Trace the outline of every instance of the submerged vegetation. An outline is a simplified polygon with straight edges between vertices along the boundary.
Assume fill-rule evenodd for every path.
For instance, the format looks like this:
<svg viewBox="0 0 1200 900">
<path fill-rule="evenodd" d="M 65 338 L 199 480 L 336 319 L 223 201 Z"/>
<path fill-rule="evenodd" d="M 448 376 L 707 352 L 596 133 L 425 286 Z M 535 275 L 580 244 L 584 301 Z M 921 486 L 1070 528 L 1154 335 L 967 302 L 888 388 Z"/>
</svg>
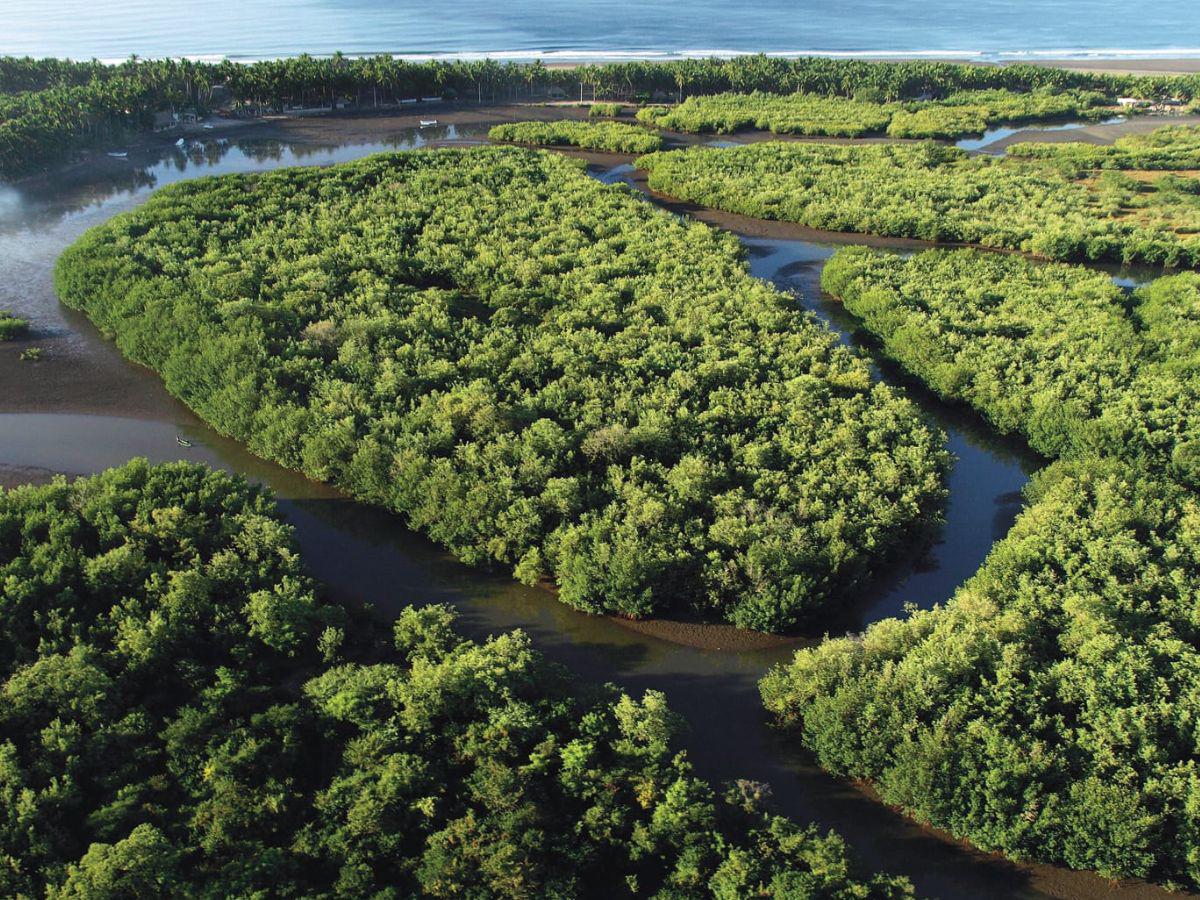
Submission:
<svg viewBox="0 0 1200 900">
<path fill-rule="evenodd" d="M 470 564 L 500 563 L 527 583 L 550 577 L 565 602 L 585 610 L 640 616 L 680 609 L 758 629 L 787 629 L 854 585 L 939 519 L 947 454 L 912 404 L 872 379 L 867 365 L 783 295 L 748 275 L 735 239 L 654 209 L 622 187 L 600 185 L 561 156 L 513 148 L 386 154 L 343 166 L 195 180 L 164 188 L 142 207 L 89 232 L 60 258 L 56 283 L 64 303 L 83 309 L 127 356 L 160 372 L 168 388 L 219 429 L 246 442 L 253 451 L 399 512 Z"/>
<path fill-rule="evenodd" d="M 816 228 L 1015 249 L 1056 260 L 1109 260 L 1191 266 L 1200 265 L 1200 195 L 1193 179 L 1170 176 L 1149 184 L 1112 171 L 1097 177 L 1077 177 L 1054 166 L 1017 159 L 970 157 L 960 149 L 934 144 L 837 146 L 772 142 L 729 148 L 700 148 L 656 153 L 639 159 L 637 165 L 649 172 L 649 187 L 680 199 L 750 216 L 795 222 Z"/>
<path fill-rule="evenodd" d="M 860 98 L 874 92 L 861 90 L 853 99 L 809 93 L 783 94 L 762 91 L 746 94 L 693 95 L 676 107 L 645 114 L 644 119 L 666 129 L 688 132 L 730 133 L 750 127 L 782 134 L 839 137 L 859 137 L 884 133 L 897 138 L 955 138 L 983 131 L 996 124 L 1094 115 L 1104 96 L 1094 92 L 1041 91 L 1020 93 L 1004 90 L 953 92 L 943 99 L 889 103 Z"/>
<path fill-rule="evenodd" d="M 488 135 L 490 140 L 539 146 L 568 146 L 617 153 L 642 154 L 656 151 L 663 146 L 663 139 L 659 134 L 629 123 L 561 120 L 549 122 L 530 121 L 497 125 L 491 128 Z"/>
<path fill-rule="evenodd" d="M 403 609 L 388 640 L 377 625 L 324 599 L 303 569 L 290 532 L 265 494 L 241 479 L 183 463 L 155 467 L 138 460 L 90 479 L 0 492 L 0 887 L 5 896 L 97 897 L 362 896 L 612 897 L 642 895 L 685 897 L 794 896 L 900 898 L 912 895 L 904 879 L 854 875 L 840 838 L 763 811 L 760 784 L 738 781 L 721 794 L 695 776 L 677 744 L 680 723 L 656 691 L 637 699 L 610 688 L 585 689 L 540 657 L 520 631 L 473 643 L 454 631 L 454 612 L 442 606 Z"/>
</svg>

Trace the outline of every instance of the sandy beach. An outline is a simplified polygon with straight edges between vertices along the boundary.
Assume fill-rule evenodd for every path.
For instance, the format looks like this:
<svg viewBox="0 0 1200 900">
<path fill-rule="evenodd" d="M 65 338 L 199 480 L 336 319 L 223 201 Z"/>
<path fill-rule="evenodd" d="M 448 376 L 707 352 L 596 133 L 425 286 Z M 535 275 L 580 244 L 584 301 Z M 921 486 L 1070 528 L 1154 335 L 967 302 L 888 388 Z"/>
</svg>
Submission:
<svg viewBox="0 0 1200 900">
<path fill-rule="evenodd" d="M 1032 64 L 1084 72 L 1147 75 L 1172 75 L 1200 73 L 1200 57 L 1161 58 L 1150 57 L 1148 58 L 1121 58 L 1051 59 L 1028 60 Z"/>
</svg>

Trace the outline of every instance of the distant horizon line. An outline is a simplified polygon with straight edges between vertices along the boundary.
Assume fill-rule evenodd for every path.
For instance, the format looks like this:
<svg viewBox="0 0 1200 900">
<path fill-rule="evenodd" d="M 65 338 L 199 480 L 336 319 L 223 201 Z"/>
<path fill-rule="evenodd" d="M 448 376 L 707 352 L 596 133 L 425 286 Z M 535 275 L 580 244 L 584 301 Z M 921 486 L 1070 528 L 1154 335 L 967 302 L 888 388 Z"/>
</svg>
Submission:
<svg viewBox="0 0 1200 900">
<path fill-rule="evenodd" d="M 394 51 L 363 51 L 295 52 L 263 55 L 204 53 L 145 56 L 133 53 L 123 57 L 59 57 L 82 61 L 94 60 L 108 66 L 123 63 L 133 56 L 146 61 L 161 59 L 185 59 L 196 62 L 219 63 L 225 61 L 246 64 L 307 56 L 320 59 L 331 58 L 339 52 L 346 58 L 358 59 L 384 56 L 411 62 L 469 62 L 487 60 L 527 63 L 537 62 L 572 63 L 668 62 L 692 59 L 729 59 L 759 55 L 783 59 L 816 58 L 908 61 L 921 59 L 1000 63 L 1047 61 L 1112 62 L 1145 60 L 1166 61 L 1200 58 L 1200 47 L 1155 49 L 1119 48 L 1070 48 L 1046 50 L 971 50 L 957 49 L 891 50 L 789 50 L 783 51 L 739 50 L 726 48 L 665 50 L 586 50 L 558 49 L 416 52 Z M 31 54 L 0 50 L 0 55 L 40 58 Z"/>
</svg>

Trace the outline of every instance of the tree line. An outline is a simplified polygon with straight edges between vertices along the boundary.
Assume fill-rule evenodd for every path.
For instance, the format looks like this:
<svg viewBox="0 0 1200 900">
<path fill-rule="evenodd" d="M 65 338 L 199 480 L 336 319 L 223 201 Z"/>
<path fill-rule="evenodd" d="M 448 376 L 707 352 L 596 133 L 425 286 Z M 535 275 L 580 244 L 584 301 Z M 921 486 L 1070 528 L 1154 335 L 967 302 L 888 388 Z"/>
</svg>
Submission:
<svg viewBox="0 0 1200 900">
<path fill-rule="evenodd" d="M 244 441 L 252 451 L 396 511 L 469 564 L 501 566 L 524 582 L 552 581 L 562 600 L 581 609 L 638 617 L 675 611 L 776 631 L 810 618 L 940 521 L 947 458 L 941 434 L 893 390 L 872 380 L 867 363 L 796 307 L 795 300 L 750 277 L 735 239 L 652 208 L 624 187 L 601 185 L 564 157 L 514 147 L 380 155 L 347 165 L 188 181 L 157 192 L 145 205 L 88 233 L 59 258 L 55 284 L 64 303 L 84 310 L 127 356 L 160 372 L 168 389 L 219 430 Z"/>
<path fill-rule="evenodd" d="M 407 607 L 391 626 L 336 604 L 306 575 L 291 533 L 267 493 L 239 478 L 185 463 L 156 466 L 139 459 L 91 478 L 0 491 L 0 889 L 6 896 L 97 897 L 738 897 L 751 896 L 901 898 L 913 896 L 905 879 L 858 872 L 839 837 L 773 814 L 764 807 L 767 785 L 740 780 L 720 790 L 696 777 L 678 741 L 681 724 L 657 691 L 639 697 L 578 683 L 538 654 L 521 631 L 472 642 L 457 634 L 448 606 Z"/>
<path fill-rule="evenodd" d="M 952 139 L 979 133 L 996 124 L 1027 122 L 1058 118 L 1103 115 L 1099 108 L 1106 98 L 1098 92 L 1064 91 L 1052 88 L 1020 93 L 1002 89 L 953 92 L 941 98 L 886 103 L 877 101 L 878 91 L 860 90 L 851 98 L 804 93 L 788 94 L 760 91 L 747 94 L 728 93 L 691 96 L 675 107 L 644 107 L 638 118 L 669 130 L 698 133 L 732 133 L 748 127 L 783 134 L 853 138 L 884 134 L 897 138 L 927 138 Z"/>
<path fill-rule="evenodd" d="M 299 57 L 250 63 L 131 59 L 118 65 L 50 59 L 0 57 L 0 94 L 9 98 L 0 110 L 0 178 L 10 178 L 58 162 L 97 140 L 151 127 L 156 112 L 191 107 L 207 113 L 217 100 L 231 107 L 279 111 L 291 106 L 334 106 L 341 102 L 366 109 L 426 97 L 449 97 L 481 103 L 544 97 L 555 91 L 569 97 L 639 100 L 730 92 L 802 93 L 885 102 L 981 90 L 1028 92 L 1097 91 L 1106 96 L 1200 99 L 1200 75 L 1146 76 L 1083 73 L 1033 65 L 981 66 L 926 61 L 886 62 L 817 58 L 783 59 L 764 56 L 685 60 L 665 63 L 625 62 L 563 69 L 490 60 L 411 62 L 386 56 L 351 58 L 338 54 L 328 58 Z"/>
</svg>

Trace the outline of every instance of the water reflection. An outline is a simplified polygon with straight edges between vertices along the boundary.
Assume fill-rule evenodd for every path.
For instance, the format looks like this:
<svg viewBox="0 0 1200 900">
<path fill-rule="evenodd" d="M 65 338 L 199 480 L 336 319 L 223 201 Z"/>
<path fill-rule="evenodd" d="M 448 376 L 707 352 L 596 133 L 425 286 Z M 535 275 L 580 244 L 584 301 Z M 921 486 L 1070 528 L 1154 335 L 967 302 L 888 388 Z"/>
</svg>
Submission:
<svg viewBox="0 0 1200 900">
<path fill-rule="evenodd" d="M 152 190 L 181 180 L 212 175 L 266 171 L 290 165 L 327 165 L 350 161 L 378 152 L 415 149 L 449 143 L 472 143 L 485 140 L 488 126 L 448 124 L 422 128 L 400 128 L 368 142 L 312 141 L 301 142 L 259 137 L 208 137 L 201 139 L 181 139 L 184 143 L 130 151 L 124 159 L 101 155 L 87 163 L 46 177 L 31 179 L 12 185 L 0 185 L 0 232 L 46 227 L 72 214 L 115 202 L 142 199 Z"/>
<path fill-rule="evenodd" d="M 1124 116 L 1115 116 L 1098 121 L 1074 121 L 1050 125 L 1031 125 L 999 126 L 988 129 L 980 136 L 960 139 L 954 145 L 969 152 L 977 151 L 1003 154 L 1004 148 L 988 149 L 991 145 L 1017 134 L 1028 135 L 1028 140 L 1037 140 L 1037 134 L 1076 130 L 1099 125 L 1113 125 L 1126 121 Z"/>
</svg>

